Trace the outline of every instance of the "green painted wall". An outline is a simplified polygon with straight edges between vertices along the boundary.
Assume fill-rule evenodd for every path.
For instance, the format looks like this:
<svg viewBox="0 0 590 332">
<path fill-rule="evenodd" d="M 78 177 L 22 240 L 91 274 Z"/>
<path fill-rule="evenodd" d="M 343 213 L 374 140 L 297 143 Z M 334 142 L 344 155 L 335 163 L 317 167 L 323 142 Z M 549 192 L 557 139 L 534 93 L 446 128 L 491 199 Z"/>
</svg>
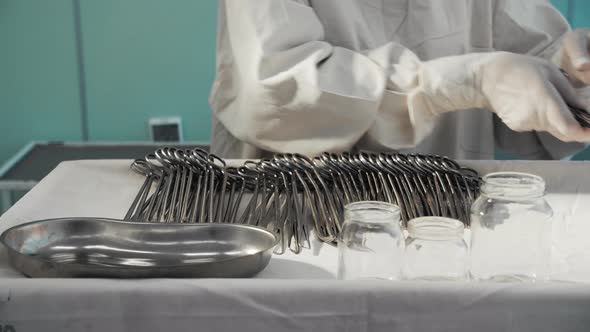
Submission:
<svg viewBox="0 0 590 332">
<path fill-rule="evenodd" d="M 154 116 L 182 116 L 185 139 L 193 141 L 209 141 L 210 129 L 210 111 L 208 105 L 208 96 L 214 75 L 216 16 L 216 1 L 176 0 L 172 1 L 152 0 L 81 0 L 82 27 L 86 64 L 88 102 L 89 140 L 137 141 L 149 139 L 147 119 Z"/>
<path fill-rule="evenodd" d="M 77 73 L 74 38 L 72 0 L 37 1 L 33 0 L 0 0 L 0 164 L 18 151 L 23 145 L 32 140 L 80 140 L 81 136 Z"/>
<path fill-rule="evenodd" d="M 89 139 L 94 140 L 135 141 L 148 139 L 147 118 L 154 116 L 179 116 L 183 118 L 185 139 L 192 141 L 209 141 L 210 113 L 207 100 L 214 71 L 216 0 L 80 0 L 83 44 L 86 77 Z M 72 0 L 0 0 L 0 134 L 0 164 L 31 140 L 82 140 L 82 135 Z M 570 0 L 552 0 L 554 4 L 565 14 L 572 12 L 574 26 L 590 26 L 590 1 L 583 0 L 571 1 L 575 5 L 570 12 Z M 590 152 L 578 155 L 577 159 L 590 159 Z"/>
<path fill-rule="evenodd" d="M 149 139 L 147 121 L 150 116 L 179 116 L 183 118 L 184 139 L 190 141 L 210 141 L 210 111 L 208 105 L 208 96 L 214 73 L 217 0 L 80 0 L 83 47 L 87 90 L 88 134 L 91 141 L 140 141 Z M 0 133 L 0 165 L 31 140 L 80 141 L 82 137 L 81 115 L 72 0 L 0 0 Z"/>
<path fill-rule="evenodd" d="M 572 1 L 574 6 L 571 11 L 573 17 L 571 18 L 572 26 L 577 28 L 582 27 L 590 27 L 590 1 L 586 0 L 578 0 L 576 1 Z"/>
<path fill-rule="evenodd" d="M 569 5 L 569 0 L 551 0 L 551 3 L 567 17 Z M 525 1 L 527 0 L 523 0 Z"/>
</svg>

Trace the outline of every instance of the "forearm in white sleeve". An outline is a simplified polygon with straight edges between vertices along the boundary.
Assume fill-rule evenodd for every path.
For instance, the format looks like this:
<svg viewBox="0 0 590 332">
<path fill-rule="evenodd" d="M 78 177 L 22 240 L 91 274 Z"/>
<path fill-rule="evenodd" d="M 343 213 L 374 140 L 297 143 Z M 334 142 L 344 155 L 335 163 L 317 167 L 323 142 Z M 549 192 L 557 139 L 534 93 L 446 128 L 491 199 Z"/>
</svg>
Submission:
<svg viewBox="0 0 590 332">
<path fill-rule="evenodd" d="M 496 0 L 494 18 L 494 26 L 493 30 L 494 46 L 496 50 L 541 57 L 550 60 L 557 54 L 561 47 L 562 39 L 566 33 L 570 31 L 570 26 L 562 14 L 547 0 Z"/>
<path fill-rule="evenodd" d="M 268 151 L 295 152 L 313 155 L 325 151 L 342 151 L 351 149 L 374 125 L 382 107 L 394 110 L 379 127 L 384 133 L 397 132 L 394 145 L 401 146 L 412 144 L 429 129 L 409 112 L 408 101 L 419 67 L 419 62 L 415 56 L 400 45 L 391 43 L 371 50 L 360 52 L 334 46 L 324 40 L 324 29 L 313 9 L 302 0 L 222 0 L 226 11 L 228 35 L 234 58 L 240 92 L 234 106 L 217 113 L 218 118 L 235 137 Z M 397 76 L 410 80 L 401 84 L 409 89 L 398 93 L 399 97 L 384 96 L 390 76 L 392 63 L 396 63 L 397 70 L 407 74 Z M 392 139 L 391 135 L 386 134 L 385 139 Z"/>
</svg>

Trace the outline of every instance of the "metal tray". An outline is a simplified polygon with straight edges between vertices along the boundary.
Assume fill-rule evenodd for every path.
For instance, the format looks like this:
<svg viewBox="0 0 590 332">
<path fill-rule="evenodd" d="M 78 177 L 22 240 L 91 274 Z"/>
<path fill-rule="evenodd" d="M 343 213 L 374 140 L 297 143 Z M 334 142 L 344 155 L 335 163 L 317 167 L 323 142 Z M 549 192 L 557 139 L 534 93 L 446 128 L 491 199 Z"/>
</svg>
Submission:
<svg viewBox="0 0 590 332">
<path fill-rule="evenodd" d="M 66 218 L 39 221 L 20 225 L 9 229 L 0 236 L 0 241 L 7 247 L 10 261 L 17 270 L 30 277 L 94 277 L 117 278 L 177 278 L 181 277 L 204 278 L 243 278 L 253 276 L 266 267 L 278 240 L 274 234 L 264 229 L 252 226 L 228 224 L 200 224 L 196 225 L 133 223 L 109 219 L 91 218 Z"/>
</svg>

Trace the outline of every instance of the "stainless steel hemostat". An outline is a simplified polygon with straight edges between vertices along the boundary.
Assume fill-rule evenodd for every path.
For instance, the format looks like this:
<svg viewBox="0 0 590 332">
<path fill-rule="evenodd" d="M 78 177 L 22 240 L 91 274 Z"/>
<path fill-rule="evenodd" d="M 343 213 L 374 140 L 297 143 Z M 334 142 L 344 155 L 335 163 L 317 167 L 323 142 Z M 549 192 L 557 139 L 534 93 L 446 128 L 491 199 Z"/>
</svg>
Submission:
<svg viewBox="0 0 590 332">
<path fill-rule="evenodd" d="M 195 224 L 200 223 L 224 223 L 260 226 L 276 234 L 280 241 L 275 252 L 280 254 L 288 250 L 298 254 L 304 248 L 310 248 L 310 230 L 323 242 L 335 244 L 341 229 L 344 206 L 357 201 L 383 201 L 401 206 L 403 222 L 422 216 L 438 216 L 454 218 L 469 224 L 469 208 L 479 192 L 480 178 L 475 170 L 462 167 L 451 159 L 439 156 L 364 153 L 323 154 L 312 159 L 299 154 L 277 154 L 271 159 L 248 161 L 239 167 L 228 167 L 223 159 L 199 149 L 191 150 L 179 150 L 172 148 L 162 148 L 132 164 L 132 169 L 146 178 L 124 219 L 134 222 Z"/>
</svg>

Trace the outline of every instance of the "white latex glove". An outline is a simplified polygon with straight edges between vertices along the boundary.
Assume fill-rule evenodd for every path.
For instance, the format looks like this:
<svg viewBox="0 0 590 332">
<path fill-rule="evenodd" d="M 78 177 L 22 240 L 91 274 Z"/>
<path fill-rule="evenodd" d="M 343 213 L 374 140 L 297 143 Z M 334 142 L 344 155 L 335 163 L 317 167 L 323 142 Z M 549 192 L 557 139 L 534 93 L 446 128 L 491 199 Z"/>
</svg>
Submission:
<svg viewBox="0 0 590 332">
<path fill-rule="evenodd" d="M 573 87 L 557 66 L 543 59 L 534 57 L 503 52 L 494 52 L 442 58 L 424 63 L 419 75 L 421 88 L 417 97 L 421 99 L 421 104 L 435 114 L 475 108 L 484 108 L 496 113 L 509 128 L 516 131 L 545 131 L 565 142 L 590 142 L 590 130 L 581 127 L 572 115 L 567 104 L 584 109 L 584 104 L 579 100 Z"/>
<path fill-rule="evenodd" d="M 577 29 L 566 34 L 563 40 L 563 45 L 561 50 L 557 55 L 555 61 L 557 64 L 569 74 L 570 78 L 577 86 L 590 85 L 590 29 Z"/>
</svg>

